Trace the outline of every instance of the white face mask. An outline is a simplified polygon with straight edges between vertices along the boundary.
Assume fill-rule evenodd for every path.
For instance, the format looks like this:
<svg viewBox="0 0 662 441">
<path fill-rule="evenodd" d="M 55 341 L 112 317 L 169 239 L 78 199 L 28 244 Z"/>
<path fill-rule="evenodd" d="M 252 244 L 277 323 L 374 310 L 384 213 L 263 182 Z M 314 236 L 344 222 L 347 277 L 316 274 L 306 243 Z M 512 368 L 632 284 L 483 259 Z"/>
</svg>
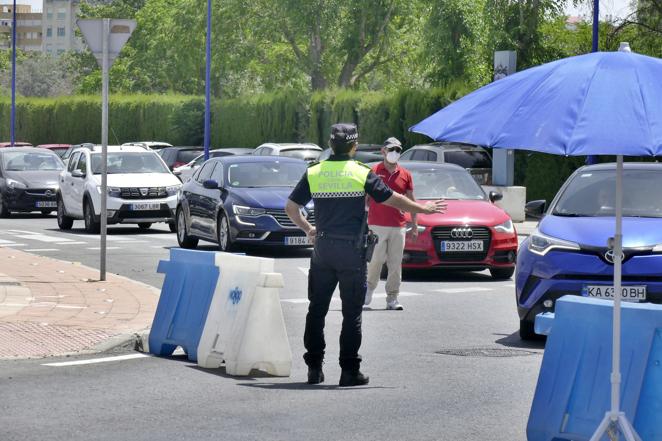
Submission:
<svg viewBox="0 0 662 441">
<path fill-rule="evenodd" d="M 398 161 L 400 157 L 400 153 L 399 153 L 395 151 L 392 151 L 387 153 L 386 158 L 387 161 L 392 164 L 396 164 Z"/>
</svg>

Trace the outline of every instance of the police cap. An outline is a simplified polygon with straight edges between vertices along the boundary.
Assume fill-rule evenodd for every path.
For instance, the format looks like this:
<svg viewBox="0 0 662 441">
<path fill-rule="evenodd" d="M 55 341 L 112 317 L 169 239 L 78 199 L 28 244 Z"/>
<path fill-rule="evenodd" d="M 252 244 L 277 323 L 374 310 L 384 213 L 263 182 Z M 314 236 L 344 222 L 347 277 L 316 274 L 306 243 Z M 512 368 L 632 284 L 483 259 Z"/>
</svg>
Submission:
<svg viewBox="0 0 662 441">
<path fill-rule="evenodd" d="M 336 149 L 347 150 L 355 143 L 358 141 L 358 131 L 355 124 L 345 123 L 333 124 L 331 128 L 330 141 L 331 146 L 336 152 Z"/>
</svg>

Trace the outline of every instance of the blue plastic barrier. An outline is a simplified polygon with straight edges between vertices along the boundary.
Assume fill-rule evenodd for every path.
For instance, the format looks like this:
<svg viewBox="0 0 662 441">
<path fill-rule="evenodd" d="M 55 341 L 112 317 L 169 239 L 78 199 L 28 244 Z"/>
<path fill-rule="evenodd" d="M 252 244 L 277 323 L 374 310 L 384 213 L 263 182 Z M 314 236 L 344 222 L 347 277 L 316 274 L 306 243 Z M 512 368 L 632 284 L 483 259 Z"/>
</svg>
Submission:
<svg viewBox="0 0 662 441">
<path fill-rule="evenodd" d="M 215 264 L 215 253 L 174 248 L 170 250 L 170 261 L 159 261 L 157 272 L 166 274 L 149 337 L 149 347 L 150 353 L 161 356 L 171 355 L 177 346 L 181 346 L 187 354 L 189 360 L 197 362 L 197 349 L 206 321 L 210 303 L 214 294 L 219 276 L 219 269 Z"/>
<path fill-rule="evenodd" d="M 599 300 L 575 296 L 565 296 L 557 301 L 551 332 L 548 338 L 527 428 L 527 440 L 534 441 L 589 440 L 610 407 L 613 303 Z M 662 441 L 662 305 L 623 303 L 622 314 L 622 359 L 621 408 L 644 441 Z"/>
</svg>

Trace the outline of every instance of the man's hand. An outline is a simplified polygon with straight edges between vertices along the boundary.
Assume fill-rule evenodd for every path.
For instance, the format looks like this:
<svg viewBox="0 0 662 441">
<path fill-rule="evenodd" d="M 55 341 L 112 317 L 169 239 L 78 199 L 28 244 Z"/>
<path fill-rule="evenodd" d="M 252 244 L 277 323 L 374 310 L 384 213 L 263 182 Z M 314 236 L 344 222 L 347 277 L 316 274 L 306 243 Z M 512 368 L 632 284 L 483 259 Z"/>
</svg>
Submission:
<svg viewBox="0 0 662 441">
<path fill-rule="evenodd" d="M 424 209 L 423 213 L 427 214 L 442 213 L 446 213 L 447 205 L 444 199 L 435 201 L 428 202 L 424 205 L 425 211 Z"/>
<path fill-rule="evenodd" d="M 316 233 L 316 228 L 312 226 L 306 234 L 312 245 L 313 244 L 315 243 Z"/>
</svg>

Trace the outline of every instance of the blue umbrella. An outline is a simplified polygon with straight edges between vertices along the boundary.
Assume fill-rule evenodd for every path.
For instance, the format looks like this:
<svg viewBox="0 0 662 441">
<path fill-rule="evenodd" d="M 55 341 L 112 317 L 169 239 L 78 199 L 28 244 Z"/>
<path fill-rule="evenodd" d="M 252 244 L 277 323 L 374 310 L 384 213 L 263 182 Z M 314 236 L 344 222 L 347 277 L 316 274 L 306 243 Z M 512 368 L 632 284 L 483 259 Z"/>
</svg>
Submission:
<svg viewBox="0 0 662 441">
<path fill-rule="evenodd" d="M 466 96 L 411 127 L 411 131 L 427 135 L 435 140 L 463 142 L 493 147 L 533 150 L 546 153 L 577 156 L 592 155 L 662 155 L 662 60 L 628 52 L 597 52 L 560 60 L 526 70 L 492 83 Z"/>
<path fill-rule="evenodd" d="M 599 52 L 563 59 L 523 71 L 490 84 L 460 99 L 410 128 L 411 131 L 424 134 L 438 141 L 464 142 L 498 148 L 523 149 L 562 155 L 617 155 L 614 252 L 614 281 L 615 293 L 621 293 L 622 247 L 622 180 L 623 156 L 662 155 L 662 60 L 632 53 L 625 46 L 623 52 Z M 620 410 L 620 380 L 621 296 L 615 294 L 613 331 L 612 389 L 611 408 L 591 439 L 598 441 L 610 427 L 619 427 L 627 441 L 640 439 L 631 424 Z"/>
</svg>

